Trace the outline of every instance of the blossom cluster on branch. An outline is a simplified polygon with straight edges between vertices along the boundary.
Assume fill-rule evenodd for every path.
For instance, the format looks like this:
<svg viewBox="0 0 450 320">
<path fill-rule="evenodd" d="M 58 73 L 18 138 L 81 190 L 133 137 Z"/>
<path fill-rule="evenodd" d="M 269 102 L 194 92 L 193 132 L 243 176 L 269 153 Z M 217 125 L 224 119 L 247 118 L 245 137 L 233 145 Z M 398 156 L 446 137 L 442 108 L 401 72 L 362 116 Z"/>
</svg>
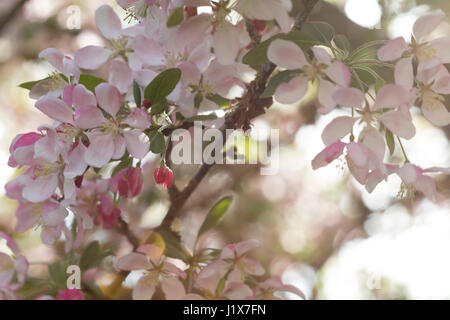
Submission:
<svg viewBox="0 0 450 320">
<path fill-rule="evenodd" d="M 79 49 L 72 58 L 50 47 L 39 54 L 55 68 L 55 72 L 43 80 L 22 84 L 36 101 L 35 107 L 54 121 L 51 125 L 41 125 L 38 131 L 17 135 L 11 143 L 9 165 L 20 169 L 20 175 L 6 185 L 7 196 L 18 201 L 16 231 L 21 233 L 40 224 L 42 242 L 52 246 L 60 239 L 64 239 L 66 253 L 75 252 L 82 258 L 89 232 L 98 228 L 113 230 L 127 224 L 125 217 L 129 200 L 140 195 L 144 184 L 141 166 L 149 152 L 161 155 L 161 165 L 153 172 L 156 183 L 166 189 L 170 188 L 174 179 L 167 154 L 171 133 L 178 128 L 188 128 L 194 120 L 203 120 L 206 126 L 223 127 L 242 105 L 249 109 L 257 99 L 272 99 L 282 104 L 295 103 L 302 99 L 311 87 L 316 87 L 320 114 L 325 114 L 336 108 L 349 109 L 349 115 L 335 118 L 321 133 L 326 148 L 311 161 L 315 170 L 343 157 L 353 177 L 370 191 L 391 174 L 397 174 L 403 181 L 401 193 L 411 197 L 416 189 L 435 202 L 441 197 L 429 172 L 450 172 L 445 168 L 422 168 L 411 163 L 406 155 L 403 164 L 385 163 L 387 149 L 392 153 L 397 144 L 403 149 L 400 139 L 411 139 L 416 135 L 410 109 L 419 104 L 424 115 L 433 125 L 444 126 L 450 124 L 450 114 L 445 107 L 443 95 L 450 93 L 450 75 L 444 65 L 450 62 L 450 56 L 446 48 L 450 41 L 450 37 L 427 41 L 427 35 L 446 18 L 440 10 L 417 20 L 410 45 L 403 38 L 365 44 L 352 52 L 345 36 L 335 35 L 332 27 L 323 22 L 306 22 L 300 30 L 292 29 L 295 20 L 289 16 L 292 6 L 291 0 L 117 0 L 134 24 L 126 28 L 110 6 L 100 6 L 95 15 L 97 27 L 108 43 L 107 47 L 92 45 Z M 177 243 L 181 255 L 173 255 L 154 243 L 133 244 L 135 252 L 118 258 L 115 264 L 116 271 L 145 270 L 133 290 L 133 299 L 151 299 L 160 287 L 166 299 L 244 299 L 274 298 L 275 291 L 289 291 L 302 296 L 298 289 L 283 284 L 275 278 L 265 279 L 263 266 L 244 255 L 259 245 L 250 239 L 218 250 L 196 248 L 189 250 Z M 26 260 L 13 249 L 16 260 L 0 255 L 8 269 L 5 280 L 0 281 L 0 290 L 5 298 L 16 297 L 15 291 L 23 285 L 26 273 Z M 219 223 L 223 203 L 219 203 L 206 219 L 202 233 Z M 272 71 L 267 77 L 262 93 L 250 92 L 251 84 L 260 80 L 265 65 Z M 375 68 L 393 68 L 395 83 L 386 83 Z M 80 292 L 59 287 L 58 297 L 65 299 L 85 297 Z M 107 80 L 86 72 L 107 71 Z M 377 81 L 367 83 L 360 72 L 368 74 Z M 18 284 L 11 284 L 13 273 L 18 273 Z M 198 7 L 210 9 L 199 14 Z M 74 216 L 70 226 L 67 221 L 69 215 Z"/>
</svg>

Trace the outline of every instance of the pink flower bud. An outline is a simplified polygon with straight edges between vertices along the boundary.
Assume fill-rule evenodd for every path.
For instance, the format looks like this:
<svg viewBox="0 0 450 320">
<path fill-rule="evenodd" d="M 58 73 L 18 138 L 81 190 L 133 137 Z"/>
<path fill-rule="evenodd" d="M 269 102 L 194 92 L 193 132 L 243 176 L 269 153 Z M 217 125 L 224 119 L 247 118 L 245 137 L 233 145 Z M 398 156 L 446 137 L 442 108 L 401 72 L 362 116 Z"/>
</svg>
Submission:
<svg viewBox="0 0 450 320">
<path fill-rule="evenodd" d="M 121 210 L 115 206 L 111 198 L 108 194 L 104 193 L 100 197 L 100 204 L 98 207 L 98 215 L 94 218 L 94 223 L 98 225 L 102 223 L 105 229 L 110 229 L 114 228 L 117 223 L 121 213 Z"/>
<path fill-rule="evenodd" d="M 56 300 L 84 300 L 84 295 L 80 290 L 76 289 L 65 289 L 63 290 L 58 290 L 57 297 L 56 295 Z"/>
<path fill-rule="evenodd" d="M 143 186 L 143 177 L 141 168 L 124 168 L 118 172 L 111 178 L 109 186 L 112 192 L 119 192 L 120 195 L 127 198 L 132 198 L 140 194 L 142 190 Z"/>
<path fill-rule="evenodd" d="M 154 176 L 155 182 L 159 185 L 163 186 L 165 189 L 169 188 L 173 181 L 173 173 L 170 168 L 163 166 L 162 166 L 154 171 Z"/>
<path fill-rule="evenodd" d="M 197 8 L 195 7 L 190 6 L 186 6 L 184 10 L 185 10 L 187 17 L 192 17 L 197 15 Z"/>
</svg>

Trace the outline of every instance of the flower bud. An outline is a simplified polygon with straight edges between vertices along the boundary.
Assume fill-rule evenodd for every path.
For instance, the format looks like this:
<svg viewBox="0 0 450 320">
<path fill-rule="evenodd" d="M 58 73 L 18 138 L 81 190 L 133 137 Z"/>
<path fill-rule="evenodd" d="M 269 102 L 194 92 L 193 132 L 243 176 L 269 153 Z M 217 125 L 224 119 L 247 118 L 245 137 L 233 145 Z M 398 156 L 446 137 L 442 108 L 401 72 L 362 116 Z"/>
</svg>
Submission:
<svg viewBox="0 0 450 320">
<path fill-rule="evenodd" d="M 168 189 L 172 183 L 173 181 L 173 173 L 171 169 L 167 167 L 163 166 L 154 170 L 154 177 L 155 181 L 157 184 L 162 186 L 166 189 Z"/>
</svg>

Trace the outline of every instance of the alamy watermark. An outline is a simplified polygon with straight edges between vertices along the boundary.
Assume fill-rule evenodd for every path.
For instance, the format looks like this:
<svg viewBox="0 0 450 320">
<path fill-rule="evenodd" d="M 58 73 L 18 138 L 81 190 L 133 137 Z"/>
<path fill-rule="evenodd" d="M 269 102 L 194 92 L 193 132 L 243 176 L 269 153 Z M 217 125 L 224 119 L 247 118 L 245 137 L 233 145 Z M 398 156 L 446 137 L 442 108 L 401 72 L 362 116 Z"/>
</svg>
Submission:
<svg viewBox="0 0 450 320">
<path fill-rule="evenodd" d="M 172 134 L 171 138 L 174 144 L 170 154 L 172 162 L 177 165 L 184 164 L 228 164 L 244 165 L 246 164 L 261 165 L 260 171 L 262 175 L 274 175 L 278 173 L 279 167 L 279 129 L 269 129 L 270 132 L 252 129 L 250 136 L 246 139 L 246 134 L 241 130 L 228 129 L 224 131 L 214 128 L 204 128 L 201 121 L 194 122 L 193 132 L 185 129 L 176 129 Z M 244 148 L 237 148 L 240 144 Z"/>
</svg>

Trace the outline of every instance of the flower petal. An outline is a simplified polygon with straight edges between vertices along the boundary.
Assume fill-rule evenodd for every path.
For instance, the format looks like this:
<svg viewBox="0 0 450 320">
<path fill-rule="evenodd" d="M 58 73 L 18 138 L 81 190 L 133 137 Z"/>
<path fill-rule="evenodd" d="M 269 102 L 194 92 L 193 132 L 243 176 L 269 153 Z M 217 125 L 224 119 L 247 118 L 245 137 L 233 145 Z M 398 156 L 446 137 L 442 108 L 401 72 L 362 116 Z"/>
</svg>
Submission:
<svg viewBox="0 0 450 320">
<path fill-rule="evenodd" d="M 59 121 L 65 123 L 69 123 L 73 124 L 73 114 L 71 108 L 66 105 L 63 101 L 59 99 L 46 97 L 44 96 L 36 102 L 35 107 L 54 120 Z"/>
<path fill-rule="evenodd" d="M 303 77 L 295 77 L 288 82 L 280 84 L 277 88 L 274 95 L 275 100 L 280 103 L 285 104 L 290 104 L 295 103 L 301 100 L 305 95 L 307 91 L 308 87 L 308 80 Z"/>
<path fill-rule="evenodd" d="M 109 39 L 113 39 L 117 38 L 121 35 L 122 29 L 121 22 L 119 18 L 112 8 L 107 5 L 103 5 L 96 10 L 95 14 L 95 18 L 96 24 L 98 28 L 105 38 Z"/>
<path fill-rule="evenodd" d="M 298 69 L 307 64 L 307 61 L 303 52 L 301 48 L 294 43 L 290 41 L 281 39 L 277 39 L 272 41 L 268 49 L 267 54 L 268 59 L 275 64 L 280 67 L 288 69 Z"/>
<path fill-rule="evenodd" d="M 392 61 L 397 59 L 401 57 L 403 53 L 407 48 L 408 47 L 404 38 L 403 37 L 400 37 L 390 40 L 385 44 L 378 50 L 378 59 L 382 61 Z"/>
<path fill-rule="evenodd" d="M 92 46 L 87 46 L 78 50 L 75 54 L 75 63 L 81 68 L 89 70 L 94 70 L 99 68 L 106 63 L 112 53 L 111 50 L 98 46 L 94 46 L 90 45 Z"/>
<path fill-rule="evenodd" d="M 364 102 L 364 93 L 361 91 L 357 89 L 353 88 L 340 88 L 334 92 L 333 97 L 337 104 L 342 105 L 340 106 L 348 107 L 357 108 L 362 106 Z"/>
<path fill-rule="evenodd" d="M 114 117 L 119 110 L 122 104 L 122 98 L 119 90 L 114 86 L 108 83 L 101 83 L 95 88 L 95 92 L 99 106 L 104 110 Z"/>
<path fill-rule="evenodd" d="M 322 140 L 327 147 L 335 142 L 340 141 L 344 137 L 351 132 L 354 124 L 358 119 L 353 117 L 345 116 L 341 116 L 332 120 L 324 129 L 322 133 Z"/>
<path fill-rule="evenodd" d="M 138 130 L 132 130 L 124 132 L 124 135 L 126 142 L 128 152 L 134 157 L 140 159 L 144 158 L 146 154 L 147 154 L 149 150 L 150 144 L 148 137 L 142 132 Z"/>
<path fill-rule="evenodd" d="M 445 18 L 445 13 L 441 10 L 437 10 L 429 14 L 423 16 L 417 19 L 413 26 L 413 32 L 415 39 L 419 42 L 424 37 L 433 31 Z"/>
</svg>

